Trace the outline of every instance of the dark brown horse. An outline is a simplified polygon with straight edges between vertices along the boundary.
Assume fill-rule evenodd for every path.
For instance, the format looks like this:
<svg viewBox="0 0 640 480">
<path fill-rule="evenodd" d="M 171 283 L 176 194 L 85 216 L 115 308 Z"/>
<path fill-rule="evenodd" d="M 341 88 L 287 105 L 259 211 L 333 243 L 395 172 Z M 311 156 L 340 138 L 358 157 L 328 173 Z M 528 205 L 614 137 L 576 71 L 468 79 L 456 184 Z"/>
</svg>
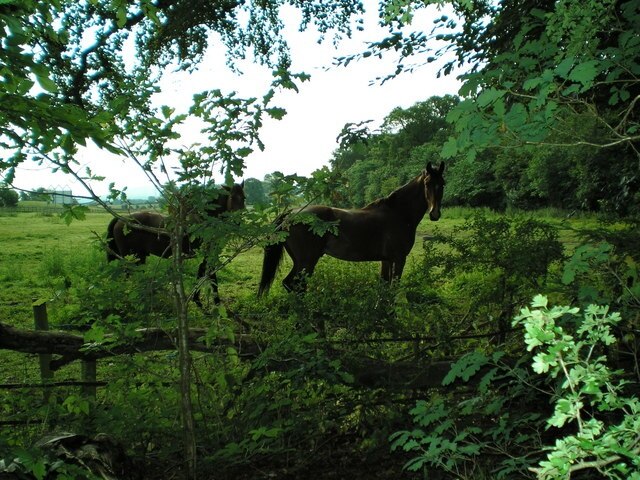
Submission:
<svg viewBox="0 0 640 480">
<path fill-rule="evenodd" d="M 172 254 L 170 238 L 167 228 L 167 217 L 157 212 L 144 211 L 134 213 L 125 219 L 119 218 L 113 218 L 107 228 L 107 260 L 111 261 L 130 255 L 135 256 L 137 264 L 144 264 L 148 256 L 152 255 L 164 258 L 169 258 Z M 240 184 L 235 184 L 231 187 L 223 186 L 224 191 L 206 209 L 206 214 L 211 217 L 218 217 L 224 213 L 243 209 L 245 205 L 244 182 Z M 219 303 L 217 280 L 215 272 L 208 272 L 208 265 L 206 255 L 198 269 L 198 278 L 206 276 L 211 283 L 214 295 L 214 302 Z M 182 251 L 189 256 L 193 255 L 202 242 L 197 239 L 192 242 L 186 234 L 182 243 Z M 199 291 L 194 294 L 194 301 L 201 306 Z"/>
<path fill-rule="evenodd" d="M 293 267 L 282 283 L 288 291 L 305 289 L 304 275 L 311 276 L 319 259 L 324 254 L 346 261 L 382 261 L 381 277 L 388 281 L 401 277 L 406 258 L 414 244 L 417 226 L 427 212 L 433 222 L 440 218 L 440 207 L 445 183 L 443 178 L 444 161 L 436 168 L 429 162 L 424 170 L 415 178 L 386 197 L 375 201 L 361 209 L 342 209 L 325 206 L 311 206 L 300 209 L 297 213 L 311 213 L 321 220 L 336 224 L 337 234 L 328 231 L 321 235 L 314 234 L 307 225 L 295 220 L 296 212 L 288 216 L 277 221 L 289 233 L 285 241 L 266 246 L 258 295 L 267 292 L 273 281 L 285 249 L 293 260 Z"/>
</svg>

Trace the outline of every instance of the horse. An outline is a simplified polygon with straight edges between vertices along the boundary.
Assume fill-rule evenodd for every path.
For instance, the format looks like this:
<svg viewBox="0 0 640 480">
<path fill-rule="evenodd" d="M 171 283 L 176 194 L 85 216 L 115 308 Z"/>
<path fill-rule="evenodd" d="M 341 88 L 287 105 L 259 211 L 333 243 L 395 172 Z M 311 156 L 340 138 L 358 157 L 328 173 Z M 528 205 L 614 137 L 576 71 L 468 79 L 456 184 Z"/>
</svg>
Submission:
<svg viewBox="0 0 640 480">
<path fill-rule="evenodd" d="M 130 255 L 134 256 L 137 264 L 144 264 L 148 256 L 152 255 L 168 259 L 172 254 L 170 236 L 167 231 L 168 217 L 156 212 L 144 211 L 133 213 L 126 218 L 114 217 L 110 222 L 107 229 L 107 258 L 108 262 Z M 244 183 L 221 187 L 225 190 L 206 209 L 206 215 L 216 218 L 225 213 L 244 209 L 245 205 Z M 220 304 L 218 292 L 217 276 L 215 272 L 208 273 L 208 264 L 206 255 L 198 269 L 198 278 L 207 277 L 211 284 L 215 303 Z M 186 234 L 182 240 L 181 250 L 187 256 L 193 256 L 202 243 L 200 239 L 190 240 Z M 197 305 L 202 307 L 199 290 L 195 291 L 194 300 Z"/>
<path fill-rule="evenodd" d="M 381 261 L 381 276 L 385 281 L 390 282 L 401 277 L 407 256 L 414 245 L 417 226 L 428 211 L 430 221 L 438 221 L 441 215 L 441 202 L 444 190 L 444 161 L 436 168 L 429 161 L 424 170 L 416 177 L 387 196 L 377 200 L 360 209 L 344 209 L 321 205 L 307 206 L 275 219 L 279 229 L 288 230 L 288 236 L 283 240 L 265 247 L 262 272 L 257 296 L 262 296 L 270 289 L 286 249 L 293 262 L 293 267 L 282 283 L 287 291 L 303 292 L 306 288 L 306 277 L 311 276 L 318 261 L 325 254 L 345 261 Z M 313 233 L 307 224 L 295 220 L 300 213 L 311 214 L 321 220 L 336 225 L 320 235 Z"/>
</svg>

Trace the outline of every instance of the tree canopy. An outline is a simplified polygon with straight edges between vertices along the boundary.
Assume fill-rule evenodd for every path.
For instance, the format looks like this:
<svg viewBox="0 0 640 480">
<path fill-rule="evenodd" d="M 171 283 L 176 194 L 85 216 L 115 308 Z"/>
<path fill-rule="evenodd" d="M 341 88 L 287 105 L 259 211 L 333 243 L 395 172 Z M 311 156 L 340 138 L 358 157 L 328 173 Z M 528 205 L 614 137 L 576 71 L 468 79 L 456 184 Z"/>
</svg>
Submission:
<svg viewBox="0 0 640 480">
<path fill-rule="evenodd" d="M 279 118 L 285 113 L 271 104 L 275 89 L 296 89 L 296 83 L 307 76 L 290 72 L 290 60 L 279 10 L 285 3 L 302 11 L 301 29 L 314 26 L 322 36 L 330 35 L 337 39 L 351 32 L 350 18 L 364 10 L 360 2 L 339 1 L 327 6 L 324 2 L 277 2 L 239 1 L 191 2 L 176 0 L 128 2 L 99 0 L 95 1 L 9 1 L 0 6 L 0 26 L 4 34 L 0 60 L 4 66 L 3 81 L 0 85 L 0 133 L 5 154 L 0 162 L 0 168 L 9 183 L 13 180 L 16 167 L 29 158 L 72 173 L 87 184 L 99 179 L 89 171 L 81 170 L 74 156 L 78 146 L 92 142 L 117 154 L 129 157 L 149 173 L 171 154 L 180 157 L 183 181 L 210 173 L 213 166 L 240 175 L 243 161 L 253 148 L 263 148 L 257 133 L 264 114 Z M 155 107 L 151 98 L 158 90 L 158 80 L 167 68 L 191 71 L 197 66 L 212 43 L 224 44 L 231 67 L 237 60 L 249 57 L 274 71 L 273 89 L 260 98 L 241 99 L 217 90 L 212 78 L 212 88 L 195 96 L 188 114 L 205 122 L 204 132 L 212 143 L 196 151 L 170 147 L 167 142 L 177 138 L 176 127 L 187 118 L 166 107 Z"/>
<path fill-rule="evenodd" d="M 505 191 L 516 201 L 549 198 L 564 190 L 577 189 L 577 197 L 571 205 L 584 205 L 591 209 L 603 206 L 625 213 L 631 211 L 638 202 L 634 192 L 638 190 L 640 157 L 640 106 L 640 62 L 640 6 L 637 1 L 595 1 L 583 2 L 527 1 L 523 2 L 457 1 L 444 2 L 452 13 L 438 17 L 432 30 L 403 33 L 396 28 L 410 23 L 417 10 L 443 2 L 416 2 L 404 0 L 384 1 L 381 10 L 392 32 L 387 38 L 370 44 L 368 50 L 359 55 L 340 59 L 345 64 L 357 57 L 369 57 L 395 52 L 399 57 L 397 70 L 390 77 L 409 72 L 424 62 L 444 61 L 440 75 L 458 74 L 464 85 L 460 90 L 461 101 L 446 117 L 453 129 L 439 152 L 469 174 L 469 187 L 480 185 L 480 193 L 492 193 L 486 174 L 494 170 L 504 178 L 513 177 L 511 162 L 521 172 L 525 162 L 529 174 L 516 176 L 531 185 L 531 192 Z M 502 166 L 493 160 L 501 155 L 510 159 Z M 537 171 L 544 163 L 549 167 L 543 172 Z M 550 194 L 540 195 L 540 188 Z"/>
</svg>

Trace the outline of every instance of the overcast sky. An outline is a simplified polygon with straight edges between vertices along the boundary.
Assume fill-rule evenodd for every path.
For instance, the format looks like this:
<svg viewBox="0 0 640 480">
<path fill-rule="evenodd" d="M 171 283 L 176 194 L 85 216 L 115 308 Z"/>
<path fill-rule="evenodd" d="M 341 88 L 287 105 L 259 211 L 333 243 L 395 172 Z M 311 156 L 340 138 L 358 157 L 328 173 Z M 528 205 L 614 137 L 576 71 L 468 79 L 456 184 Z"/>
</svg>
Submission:
<svg viewBox="0 0 640 480">
<path fill-rule="evenodd" d="M 372 7 L 365 18 L 364 32 L 354 32 L 353 38 L 341 43 L 337 51 L 329 40 L 318 46 L 316 32 L 298 32 L 297 13 L 286 11 L 287 37 L 291 47 L 294 71 L 303 71 L 311 75 L 311 80 L 300 85 L 300 93 L 289 91 L 276 96 L 274 104 L 285 108 L 288 112 L 283 120 L 266 120 L 261 137 L 267 148 L 248 157 L 244 178 L 252 177 L 262 179 L 265 174 L 276 171 L 307 176 L 316 169 L 328 164 L 332 152 L 337 147 L 336 137 L 346 123 L 373 119 L 377 124 L 395 107 L 407 107 L 435 95 L 455 94 L 460 86 L 454 77 L 436 77 L 438 65 L 428 65 L 410 74 L 405 74 L 382 85 L 370 85 L 370 81 L 395 71 L 395 59 L 391 57 L 382 59 L 370 58 L 364 61 L 351 63 L 348 67 L 334 67 L 326 70 L 335 57 L 364 50 L 365 42 L 380 40 L 388 33 L 377 26 L 377 2 L 370 0 L 364 3 Z M 236 76 L 225 66 L 224 49 L 213 47 L 196 73 L 171 73 L 164 77 L 161 85 L 163 93 L 157 101 L 184 111 L 190 103 L 193 94 L 205 89 L 218 88 L 224 91 L 237 91 L 240 96 L 263 96 L 271 83 L 270 70 L 246 63 L 240 65 L 244 75 Z M 95 186 L 98 194 L 105 194 L 108 181 L 115 181 L 118 186 L 128 185 L 129 197 L 145 197 L 156 194 L 142 173 L 136 167 L 96 149 L 86 149 L 79 158 L 85 164 L 90 165 L 95 172 L 107 176 L 104 186 Z M 85 193 L 70 179 L 60 174 L 54 175 L 47 168 L 26 164 L 17 174 L 15 186 L 28 189 L 42 187 L 71 187 L 76 195 Z M 434 8 L 422 12 L 416 17 L 411 28 L 430 31 L 433 26 L 433 19 L 443 13 Z M 198 141 L 197 132 L 190 132 L 181 141 L 186 144 Z"/>
</svg>

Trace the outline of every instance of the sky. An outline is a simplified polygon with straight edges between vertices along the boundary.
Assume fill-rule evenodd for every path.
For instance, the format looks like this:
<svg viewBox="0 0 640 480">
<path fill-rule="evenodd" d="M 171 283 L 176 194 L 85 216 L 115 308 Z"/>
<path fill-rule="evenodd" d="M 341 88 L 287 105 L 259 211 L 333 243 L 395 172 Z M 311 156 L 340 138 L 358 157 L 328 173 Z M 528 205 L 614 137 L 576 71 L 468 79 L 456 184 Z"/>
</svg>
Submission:
<svg viewBox="0 0 640 480">
<path fill-rule="evenodd" d="M 256 151 L 247 158 L 244 178 L 264 179 L 264 175 L 275 171 L 306 176 L 330 162 L 332 153 L 337 147 L 336 138 L 346 123 L 373 120 L 377 125 L 396 107 L 407 108 L 434 95 L 455 94 L 460 86 L 453 76 L 436 78 L 439 64 L 429 64 L 412 73 L 403 74 L 383 84 L 370 84 L 378 77 L 383 77 L 395 71 L 395 57 L 372 58 L 350 63 L 348 67 L 331 67 L 334 58 L 364 50 L 366 42 L 382 40 L 389 32 L 377 26 L 377 2 L 366 0 L 364 5 L 369 7 L 362 32 L 354 31 L 352 38 L 341 42 L 336 51 L 329 38 L 322 44 L 317 44 L 318 32 L 297 32 L 299 14 L 292 9 L 284 12 L 294 71 L 311 74 L 311 80 L 301 84 L 299 93 L 288 91 L 277 94 L 273 104 L 287 109 L 287 115 L 281 120 L 267 119 L 261 132 L 261 138 L 266 146 L 265 151 Z M 211 88 L 219 88 L 223 91 L 236 91 L 240 97 L 263 96 L 269 88 L 272 78 L 268 69 L 246 62 L 239 64 L 243 74 L 239 76 L 231 72 L 226 66 L 225 54 L 223 48 L 212 46 L 196 73 L 170 72 L 163 76 L 161 83 L 162 92 L 155 101 L 174 107 L 178 111 L 186 111 L 194 93 Z M 106 195 L 108 182 L 115 181 L 118 187 L 127 186 L 129 198 L 144 198 L 157 194 L 138 167 L 96 148 L 82 149 L 78 157 L 83 167 L 87 165 L 96 173 L 108 177 L 103 185 L 93 185 L 99 195 Z M 87 194 L 70 178 L 62 174 L 53 174 L 46 167 L 27 164 L 18 171 L 14 185 L 23 189 L 47 188 L 71 188 L 76 195 Z M 410 29 L 430 31 L 435 18 L 443 14 L 434 7 L 417 14 Z M 181 143 L 186 144 L 200 140 L 197 130 L 184 132 Z"/>
</svg>

